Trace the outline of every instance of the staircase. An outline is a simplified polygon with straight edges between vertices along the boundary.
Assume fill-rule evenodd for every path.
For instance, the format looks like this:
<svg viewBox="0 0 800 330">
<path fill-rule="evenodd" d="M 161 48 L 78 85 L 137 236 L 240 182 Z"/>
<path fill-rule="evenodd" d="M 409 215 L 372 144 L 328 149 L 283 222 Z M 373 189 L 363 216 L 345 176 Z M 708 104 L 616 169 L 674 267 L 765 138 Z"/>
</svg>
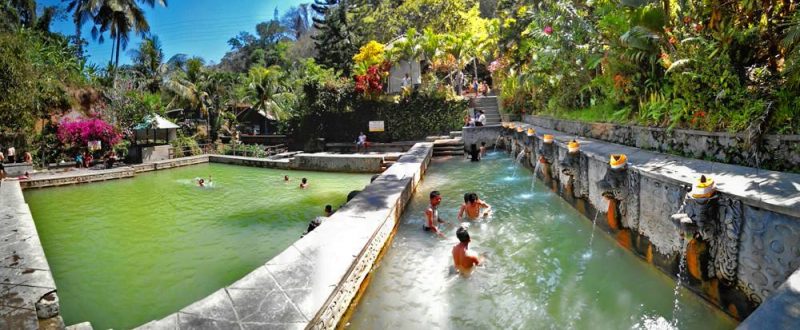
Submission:
<svg viewBox="0 0 800 330">
<path fill-rule="evenodd" d="M 483 124 L 487 125 L 498 124 L 502 122 L 498 107 L 498 101 L 496 96 L 482 96 L 474 99 L 475 108 L 474 111 L 483 110 L 486 117 L 486 122 Z"/>
<path fill-rule="evenodd" d="M 460 157 L 464 157 L 464 144 L 461 135 L 462 131 L 451 131 L 450 135 L 440 136 L 430 136 L 425 139 L 428 141 L 434 143 L 433 154 L 434 157 L 449 157 L 453 156 Z"/>
</svg>

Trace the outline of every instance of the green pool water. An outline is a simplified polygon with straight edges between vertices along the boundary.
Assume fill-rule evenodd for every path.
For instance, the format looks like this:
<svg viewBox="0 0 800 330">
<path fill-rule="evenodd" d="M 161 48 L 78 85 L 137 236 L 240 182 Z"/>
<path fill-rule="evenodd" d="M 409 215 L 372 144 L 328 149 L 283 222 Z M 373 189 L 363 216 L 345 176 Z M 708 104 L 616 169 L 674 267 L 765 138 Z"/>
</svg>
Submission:
<svg viewBox="0 0 800 330">
<path fill-rule="evenodd" d="M 25 191 L 61 300 L 62 314 L 67 325 L 90 320 L 95 329 L 131 328 L 172 313 L 238 279 L 265 262 L 297 240 L 313 217 L 321 215 L 325 204 L 332 204 L 335 208 L 344 203 L 348 192 L 362 189 L 369 181 L 370 175 L 273 170 L 217 164 L 205 164 L 138 175 L 134 178 L 81 185 Z M 214 183 L 212 188 L 199 188 L 193 178 L 211 175 Z M 310 188 L 303 190 L 298 188 L 301 176 L 309 178 Z M 283 183 L 283 174 L 290 175 L 290 183 Z"/>
<path fill-rule="evenodd" d="M 737 323 L 684 288 L 678 291 L 678 309 L 675 308 L 675 282 L 663 273 L 617 245 L 608 234 L 597 227 L 592 238 L 593 224 L 539 181 L 532 189 L 532 174 L 528 169 L 515 168 L 512 159 L 495 152 L 479 163 L 460 160 L 434 161 L 401 220 L 395 237 L 350 321 L 350 329 L 672 329 L 733 329 Z M 441 218 L 454 222 L 465 192 L 473 191 L 495 208 L 494 216 L 486 221 L 471 224 L 472 249 L 486 257 L 485 263 L 468 278 L 455 274 L 452 268 L 451 248 L 457 241 L 454 226 L 446 230 L 447 239 L 439 239 L 422 230 L 424 211 L 428 204 L 428 192 L 439 189 L 444 198 L 440 211 Z"/>
</svg>

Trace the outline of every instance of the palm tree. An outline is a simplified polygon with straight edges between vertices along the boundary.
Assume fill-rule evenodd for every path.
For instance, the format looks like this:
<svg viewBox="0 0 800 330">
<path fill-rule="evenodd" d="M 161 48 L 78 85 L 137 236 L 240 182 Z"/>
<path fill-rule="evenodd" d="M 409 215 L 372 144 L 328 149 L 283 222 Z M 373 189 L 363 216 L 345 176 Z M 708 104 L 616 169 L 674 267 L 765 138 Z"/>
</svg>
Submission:
<svg viewBox="0 0 800 330">
<path fill-rule="evenodd" d="M 401 40 L 396 42 L 392 45 L 391 54 L 395 61 L 404 60 L 408 62 L 408 73 L 412 74 L 413 69 L 412 66 L 412 62 L 419 59 L 423 54 L 423 49 L 421 45 L 421 39 L 417 34 L 417 30 L 413 28 L 409 28 L 406 33 L 405 37 Z"/>
<path fill-rule="evenodd" d="M 153 93 L 157 92 L 160 88 L 162 83 L 163 77 L 166 73 L 167 67 L 163 62 L 164 56 L 159 38 L 156 35 L 144 38 L 138 49 L 131 50 L 129 53 L 133 60 L 134 64 L 134 69 L 140 73 L 146 82 L 147 89 Z"/>
<path fill-rule="evenodd" d="M 167 107 L 171 107 L 177 104 L 181 104 L 191 109 L 199 111 L 201 116 L 208 116 L 207 99 L 208 95 L 200 86 L 203 81 L 203 59 L 198 57 L 194 57 L 186 60 L 185 64 L 181 66 L 174 66 L 168 74 L 168 78 L 163 86 L 175 96 Z"/>
<path fill-rule="evenodd" d="M 75 43 L 78 49 L 78 54 L 83 54 L 83 46 L 81 42 L 82 27 L 84 23 L 93 19 L 93 13 L 99 6 L 100 0 L 67 0 L 68 3 L 66 8 L 67 12 L 72 12 L 72 18 L 75 25 Z"/>
<path fill-rule="evenodd" d="M 102 33 L 109 32 L 109 36 L 116 42 L 112 46 L 112 58 L 115 68 L 118 67 L 120 48 L 126 49 L 130 33 L 133 32 L 143 37 L 149 33 L 150 27 L 144 15 L 144 11 L 139 6 L 135 0 L 102 0 L 93 16 L 95 26 L 92 31 L 92 35 L 96 40 L 99 34 L 99 41 L 103 43 Z M 138 1 L 153 7 L 157 3 L 166 6 L 166 0 L 140 0 Z"/>
<path fill-rule="evenodd" d="M 288 117 L 290 108 L 296 100 L 294 96 L 286 87 L 283 81 L 283 71 L 277 66 L 273 66 L 268 68 L 260 67 L 254 67 L 249 71 L 248 97 L 254 104 L 254 108 L 263 112 L 265 117 L 274 116 L 278 121 Z"/>
</svg>

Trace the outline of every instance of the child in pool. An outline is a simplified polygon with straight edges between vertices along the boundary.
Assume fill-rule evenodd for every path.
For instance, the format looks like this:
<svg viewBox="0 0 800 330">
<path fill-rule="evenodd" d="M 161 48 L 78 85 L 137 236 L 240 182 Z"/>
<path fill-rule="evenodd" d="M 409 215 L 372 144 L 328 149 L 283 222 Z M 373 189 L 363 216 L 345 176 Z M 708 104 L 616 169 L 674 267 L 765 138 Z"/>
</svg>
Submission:
<svg viewBox="0 0 800 330">
<path fill-rule="evenodd" d="M 491 206 L 478 198 L 478 195 L 475 193 L 466 193 L 465 196 L 465 203 L 461 207 L 458 214 L 458 219 L 461 220 L 464 213 L 466 213 L 468 220 L 476 220 L 481 217 L 488 217 L 491 213 Z"/>
</svg>

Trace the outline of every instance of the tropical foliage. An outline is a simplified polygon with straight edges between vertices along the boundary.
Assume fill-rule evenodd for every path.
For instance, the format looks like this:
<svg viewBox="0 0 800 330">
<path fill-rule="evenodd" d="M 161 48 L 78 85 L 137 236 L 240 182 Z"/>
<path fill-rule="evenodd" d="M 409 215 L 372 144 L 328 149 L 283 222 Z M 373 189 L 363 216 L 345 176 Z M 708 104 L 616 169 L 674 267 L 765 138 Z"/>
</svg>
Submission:
<svg viewBox="0 0 800 330">
<path fill-rule="evenodd" d="M 797 92 L 796 46 L 798 39 L 796 4 L 790 1 L 731 1 L 727 2 L 600 0 L 585 2 L 562 0 L 550 2 L 504 0 L 498 2 L 500 68 L 492 73 L 502 88 L 502 103 L 507 111 L 545 114 L 559 117 L 635 123 L 668 127 L 683 127 L 713 130 L 741 131 L 747 128 L 780 132 L 797 132 L 800 123 L 795 96 Z"/>
</svg>

